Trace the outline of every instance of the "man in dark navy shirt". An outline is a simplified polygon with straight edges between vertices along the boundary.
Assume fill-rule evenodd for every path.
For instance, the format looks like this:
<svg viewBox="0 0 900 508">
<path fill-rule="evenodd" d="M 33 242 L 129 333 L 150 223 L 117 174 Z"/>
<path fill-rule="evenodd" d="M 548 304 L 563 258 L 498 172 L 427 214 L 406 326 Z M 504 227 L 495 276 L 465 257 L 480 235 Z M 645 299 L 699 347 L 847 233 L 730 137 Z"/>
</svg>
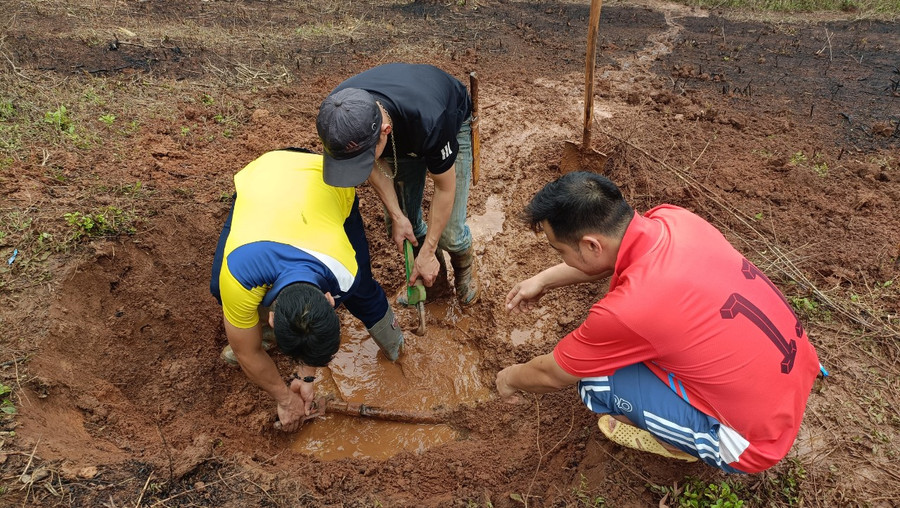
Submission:
<svg viewBox="0 0 900 508">
<path fill-rule="evenodd" d="M 339 84 L 321 104 L 317 119 L 317 131 L 324 144 L 324 181 L 335 187 L 354 187 L 368 180 L 384 204 L 388 231 L 401 251 L 404 238 L 411 241 L 417 252 L 410 283 L 421 277 L 426 286 L 433 287 L 428 296 L 440 293 L 439 287 L 446 286 L 446 272 L 442 250 L 447 250 L 453 267 L 456 296 L 463 305 L 475 304 L 479 296 L 479 286 L 474 264 L 475 259 L 471 233 L 466 223 L 466 211 L 472 168 L 471 132 L 470 127 L 472 104 L 466 87 L 457 79 L 434 66 L 394 63 L 379 66 L 354 76 Z M 430 174 L 435 185 L 427 225 L 423 218 L 422 205 L 426 174 Z"/>
</svg>

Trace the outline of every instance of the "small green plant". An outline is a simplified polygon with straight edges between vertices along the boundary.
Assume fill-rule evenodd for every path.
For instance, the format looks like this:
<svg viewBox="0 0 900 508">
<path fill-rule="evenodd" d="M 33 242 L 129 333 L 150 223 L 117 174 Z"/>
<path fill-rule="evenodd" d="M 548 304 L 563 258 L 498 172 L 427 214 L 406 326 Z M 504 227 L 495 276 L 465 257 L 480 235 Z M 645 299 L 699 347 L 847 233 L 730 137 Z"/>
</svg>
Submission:
<svg viewBox="0 0 900 508">
<path fill-rule="evenodd" d="M 13 118 L 15 114 L 15 108 L 11 101 L 4 101 L 0 103 L 0 121 L 5 121 Z"/>
<path fill-rule="evenodd" d="M 21 147 L 21 139 L 18 126 L 14 124 L 9 125 L 0 122 L 0 151 L 13 152 L 19 150 Z M 11 165 L 14 160 L 10 157 L 4 157 L 0 162 L 0 166 L 7 167 Z"/>
<path fill-rule="evenodd" d="M 67 177 L 63 169 L 54 165 L 52 165 L 47 168 L 44 175 L 58 182 L 63 183 L 67 181 Z"/>
<path fill-rule="evenodd" d="M 775 497 L 781 497 L 788 506 L 800 506 L 802 502 L 802 497 L 800 489 L 801 484 L 807 474 L 797 458 L 792 458 L 785 462 L 787 467 L 780 468 L 778 473 L 772 477 L 768 478 L 769 485 L 772 490 Z"/>
<path fill-rule="evenodd" d="M 180 133 L 182 137 L 185 137 L 190 134 L 191 130 L 190 128 L 186 126 L 182 126 L 180 129 Z"/>
<path fill-rule="evenodd" d="M 678 487 L 677 484 L 670 487 L 654 485 L 651 490 L 668 498 L 672 504 L 681 508 L 740 508 L 747 502 L 740 498 L 739 493 L 744 491 L 744 487 L 740 484 L 727 481 L 708 484 L 697 478 L 687 477 L 682 487 Z"/>
<path fill-rule="evenodd" d="M 82 96 L 86 101 L 95 105 L 100 105 L 104 102 L 100 95 L 93 88 L 89 88 L 83 92 Z"/>
<path fill-rule="evenodd" d="M 60 106 L 54 111 L 49 111 L 45 113 L 44 119 L 45 123 L 51 124 L 60 131 L 67 134 L 73 135 L 75 132 L 74 124 L 68 114 L 68 109 L 64 106 Z"/>
<path fill-rule="evenodd" d="M 99 120 L 105 124 L 105 125 L 110 126 L 114 123 L 116 119 L 115 115 L 111 114 L 105 114 L 101 116 L 100 115 Z"/>
<path fill-rule="evenodd" d="M 791 305 L 796 311 L 806 313 L 814 313 L 818 308 L 817 302 L 806 297 L 793 297 L 793 296 L 789 298 Z"/>
<path fill-rule="evenodd" d="M 72 212 L 64 215 L 66 222 L 73 228 L 72 239 L 77 240 L 86 237 L 110 236 L 120 234 L 132 234 L 136 231 L 132 224 L 133 216 L 116 207 L 110 206 L 91 213 Z"/>
<path fill-rule="evenodd" d="M 830 311 L 826 308 L 822 307 L 817 301 L 808 297 L 791 296 L 787 298 L 791 306 L 799 316 L 805 317 L 809 319 L 830 320 Z"/>
<path fill-rule="evenodd" d="M 17 411 L 13 403 L 10 399 L 12 393 L 12 389 L 4 384 L 0 382 L 0 399 L 2 399 L 2 402 L 0 402 L 0 412 L 10 415 L 16 414 Z"/>
<path fill-rule="evenodd" d="M 25 211 L 12 211 L 7 214 L 4 221 L 5 226 L 11 231 L 16 232 L 22 232 L 30 228 L 33 221 L 33 217 L 29 216 Z"/>
<path fill-rule="evenodd" d="M 82 214 L 81 212 L 74 212 L 72 213 L 66 213 L 64 217 L 68 224 L 79 230 L 78 236 L 88 235 L 89 236 L 100 235 L 106 226 L 106 219 L 101 215 Z"/>
<path fill-rule="evenodd" d="M 38 250 L 43 250 L 49 248 L 52 244 L 53 237 L 51 233 L 47 232 L 41 232 L 37 237 Z"/>
<path fill-rule="evenodd" d="M 758 221 L 763 219 L 764 216 L 762 212 L 758 212 L 754 215 L 754 219 Z"/>
<path fill-rule="evenodd" d="M 573 494 L 577 502 L 577 507 L 594 508 L 604 507 L 606 503 L 605 499 L 601 496 L 590 493 L 589 486 L 586 478 L 583 474 L 579 474 L 579 485 L 573 489 Z"/>
<path fill-rule="evenodd" d="M 140 197 L 144 194 L 144 190 L 143 185 L 141 181 L 136 181 L 135 183 L 123 185 L 120 190 L 122 194 L 134 197 Z"/>
<path fill-rule="evenodd" d="M 827 162 L 825 162 L 823 154 L 817 153 L 813 155 L 812 161 L 801 151 L 800 151 L 793 154 L 790 159 L 790 165 L 813 170 L 819 177 L 827 177 L 829 169 Z"/>
<path fill-rule="evenodd" d="M 215 101 L 214 100 L 209 94 L 203 94 L 200 99 L 201 103 L 208 106 L 213 105 Z"/>
<path fill-rule="evenodd" d="M 801 151 L 793 154 L 790 159 L 790 164 L 794 166 L 800 166 L 804 164 L 807 160 L 806 155 Z"/>
</svg>

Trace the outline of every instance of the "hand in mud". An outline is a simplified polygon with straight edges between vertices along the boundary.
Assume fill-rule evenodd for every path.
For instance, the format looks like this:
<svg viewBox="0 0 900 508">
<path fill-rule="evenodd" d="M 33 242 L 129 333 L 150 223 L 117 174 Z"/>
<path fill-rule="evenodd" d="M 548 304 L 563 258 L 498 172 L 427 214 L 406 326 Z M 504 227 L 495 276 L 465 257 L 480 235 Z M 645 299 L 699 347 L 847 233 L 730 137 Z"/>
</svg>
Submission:
<svg viewBox="0 0 900 508">
<path fill-rule="evenodd" d="M 285 406 L 278 404 L 278 418 L 274 425 L 275 430 L 281 430 L 285 432 L 292 432 L 296 431 L 313 411 L 315 396 L 315 392 L 314 383 L 310 383 L 304 382 L 300 379 L 292 379 L 289 387 L 290 391 L 290 402 Z"/>
<path fill-rule="evenodd" d="M 311 413 L 315 397 L 315 387 L 314 383 L 308 382 L 304 382 L 301 380 L 296 378 L 292 380 L 290 387 L 291 391 L 300 395 L 304 402 L 304 415 L 307 416 Z"/>
<path fill-rule="evenodd" d="M 509 385 L 510 371 L 514 366 L 510 366 L 503 369 L 496 374 L 496 387 L 499 395 L 502 401 L 508 403 L 514 403 L 516 404 L 524 402 L 519 395 L 519 391 L 511 386 Z"/>
<path fill-rule="evenodd" d="M 539 300 L 545 294 L 544 285 L 537 281 L 535 277 L 533 277 L 516 284 L 506 297 L 506 307 L 507 311 L 519 313 L 532 310 L 537 307 Z"/>
<path fill-rule="evenodd" d="M 408 284 L 414 284 L 416 279 L 421 277 L 426 287 L 431 287 L 435 280 L 438 274 L 440 266 L 435 254 L 425 255 L 423 250 L 416 258 Z"/>
<path fill-rule="evenodd" d="M 277 409 L 278 419 L 274 424 L 275 429 L 290 433 L 296 431 L 303 421 L 303 417 L 308 413 L 308 406 L 302 396 L 296 393 L 291 388 L 289 398 L 283 402 L 278 402 Z"/>
</svg>

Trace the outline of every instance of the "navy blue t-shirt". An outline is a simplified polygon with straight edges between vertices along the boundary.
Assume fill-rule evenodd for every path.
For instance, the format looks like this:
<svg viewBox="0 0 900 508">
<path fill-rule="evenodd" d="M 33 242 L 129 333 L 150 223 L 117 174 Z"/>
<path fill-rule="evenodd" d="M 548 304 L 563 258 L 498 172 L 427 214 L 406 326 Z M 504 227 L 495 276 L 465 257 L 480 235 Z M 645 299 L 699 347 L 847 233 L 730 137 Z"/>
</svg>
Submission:
<svg viewBox="0 0 900 508">
<path fill-rule="evenodd" d="M 434 174 L 444 173 L 453 165 L 459 148 L 456 137 L 463 123 L 471 113 L 471 101 L 466 88 L 461 82 L 449 74 L 431 65 L 394 63 L 379 66 L 356 75 L 344 81 L 333 90 L 332 94 L 344 88 L 358 88 L 370 92 L 390 115 L 397 149 L 401 157 L 411 157 L 423 159 L 429 171 Z M 389 141 L 382 156 L 391 157 L 393 150 Z"/>
</svg>

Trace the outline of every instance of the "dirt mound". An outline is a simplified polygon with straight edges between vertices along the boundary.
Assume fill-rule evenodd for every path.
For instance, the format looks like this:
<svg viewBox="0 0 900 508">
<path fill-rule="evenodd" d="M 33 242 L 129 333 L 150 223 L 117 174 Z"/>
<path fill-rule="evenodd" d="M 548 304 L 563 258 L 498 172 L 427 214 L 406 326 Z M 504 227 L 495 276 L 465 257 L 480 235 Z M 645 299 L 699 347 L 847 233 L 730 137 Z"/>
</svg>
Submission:
<svg viewBox="0 0 900 508">
<path fill-rule="evenodd" d="M 516 219 L 531 195 L 560 173 L 565 140 L 579 141 L 582 130 L 584 47 L 588 5 L 482 2 L 476 8 L 429 2 L 363 4 L 239 2 L 166 3 L 150 1 L 99 9 L 94 3 L 38 4 L 14 2 L 7 35 L 0 43 L 7 62 L 0 102 L 39 119 L 68 103 L 72 130 L 39 130 L 41 145 L 21 130 L 8 129 L 0 171 L 3 254 L 17 247 L 20 256 L 0 274 L 3 384 L 15 388 L 18 415 L 6 420 L 0 459 L 8 502 L 22 505 L 381 506 L 549 506 L 592 505 L 643 506 L 660 503 L 664 489 L 696 476 L 706 482 L 736 481 L 752 505 L 889 505 L 900 485 L 890 463 L 900 420 L 896 411 L 900 225 L 896 219 L 900 190 L 900 94 L 897 89 L 896 24 L 872 21 L 764 24 L 665 5 L 607 5 L 601 19 L 592 147 L 609 156 L 602 168 L 640 211 L 665 201 L 692 209 L 718 226 L 736 246 L 779 284 L 800 314 L 831 378 L 818 384 L 791 458 L 767 473 L 740 478 L 625 450 L 601 438 L 594 418 L 570 391 L 534 397 L 515 407 L 487 397 L 455 409 L 449 418 L 456 439 L 382 460 L 363 457 L 324 460 L 292 449 L 292 437 L 272 430 L 272 402 L 239 371 L 222 366 L 217 356 L 225 343 L 220 311 L 207 288 L 214 246 L 230 204 L 233 174 L 264 151 L 293 145 L 321 150 L 313 123 L 320 100 L 342 79 L 381 62 L 400 60 L 432 63 L 462 78 L 476 69 L 481 81 L 482 175 L 472 192 L 469 215 L 498 225 L 476 241 L 484 287 L 482 301 L 470 309 L 430 307 L 429 327 L 478 354 L 471 381 L 490 389 L 499 368 L 544 353 L 579 324 L 606 286 L 592 284 L 555 291 L 535 315 L 506 315 L 502 302 L 514 283 L 559 260 Z M 380 204 L 372 188 L 359 189 L 376 276 L 390 294 L 403 284 L 401 260 L 384 235 Z M 96 236 L 79 218 L 100 210 L 119 222 Z M 416 355 L 438 346 L 421 341 Z M 0 110 L 3 127 L 15 117 Z M 276 354 L 282 372 L 290 361 Z"/>
</svg>

